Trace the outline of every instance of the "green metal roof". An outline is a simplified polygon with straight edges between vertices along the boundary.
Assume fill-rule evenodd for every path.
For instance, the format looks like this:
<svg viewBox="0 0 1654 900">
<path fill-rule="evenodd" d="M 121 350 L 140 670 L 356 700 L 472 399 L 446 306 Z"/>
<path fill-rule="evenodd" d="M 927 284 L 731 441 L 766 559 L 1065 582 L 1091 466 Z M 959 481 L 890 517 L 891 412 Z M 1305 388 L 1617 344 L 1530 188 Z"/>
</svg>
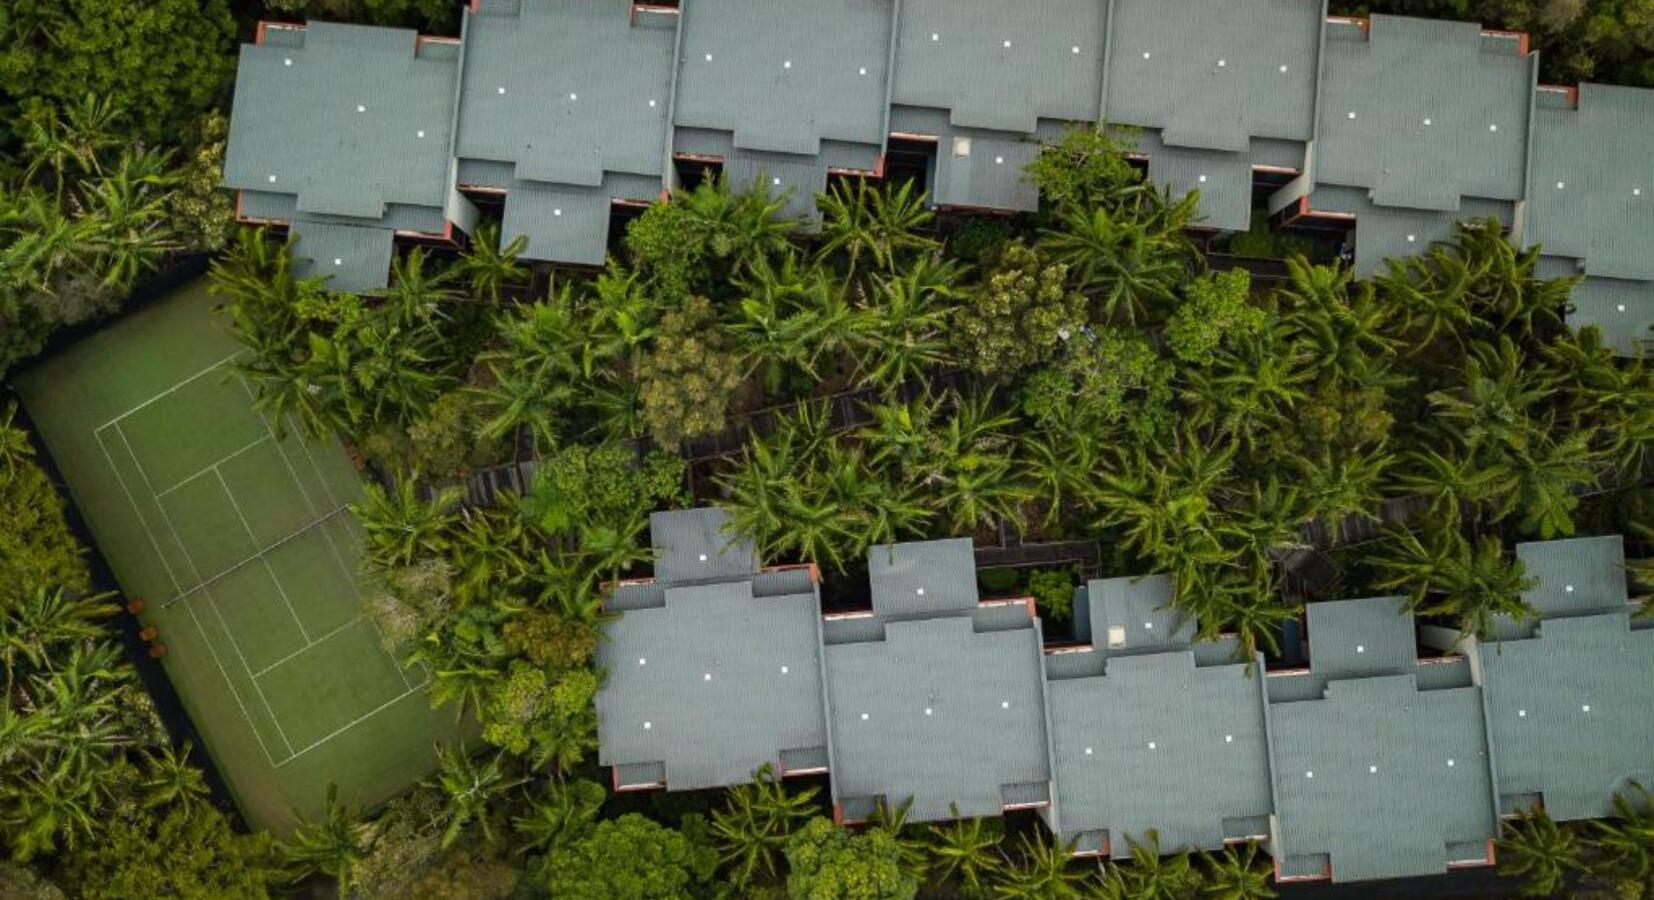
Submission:
<svg viewBox="0 0 1654 900">
<path fill-rule="evenodd" d="M 1114 0 L 1108 71 L 1106 121 L 1158 130 L 1164 145 L 1245 154 L 1253 136 L 1308 141 L 1313 137 L 1315 94 L 1323 4 L 1320 0 L 1254 0 L 1242 3 L 1213 3 L 1202 0 Z"/>
<path fill-rule="evenodd" d="M 1523 196 L 1528 121 L 1537 57 L 1519 55 L 1514 38 L 1484 35 L 1477 24 L 1373 15 L 1368 29 L 1346 27 L 1328 30 L 1314 158 L 1314 182 L 1367 188 L 1378 205 L 1456 212 L 1464 196 L 1514 200 Z"/>
<path fill-rule="evenodd" d="M 1272 810 L 1261 678 L 1242 663 L 1201 667 L 1188 649 L 1108 658 L 1103 676 L 1051 680 L 1048 684 L 1059 832 L 1065 840 L 1082 834 L 1106 832 L 1113 857 L 1130 856 L 1128 837 L 1142 840 L 1147 829 L 1158 829 L 1162 848 L 1220 849 L 1224 840 L 1265 835 Z"/>
<path fill-rule="evenodd" d="M 1328 874 L 1337 882 L 1440 873 L 1454 862 L 1486 862 L 1498 831 L 1480 689 L 1474 687 L 1421 691 L 1413 674 L 1330 680 L 1318 699 L 1272 703 L 1268 709 L 1276 810 L 1271 851 L 1286 878 Z"/>
<path fill-rule="evenodd" d="M 912 798 L 911 820 L 918 822 L 1000 814 L 1007 805 L 1048 801 L 1051 776 L 1046 742 L 1044 693 L 1040 670 L 1041 638 L 1033 620 L 1018 630 L 978 632 L 969 616 L 887 622 L 882 640 L 830 645 L 825 648 L 835 801 L 848 819 L 865 818 L 879 797 L 892 806 Z"/>
<path fill-rule="evenodd" d="M 293 225 L 290 235 L 295 276 L 302 278 L 322 276 L 330 290 L 364 292 L 384 287 L 388 280 L 388 271 L 394 251 L 392 230 L 382 228 L 370 228 L 300 220 Z"/>
<path fill-rule="evenodd" d="M 746 782 L 761 765 L 772 762 L 780 770 L 826 767 L 827 749 L 821 677 L 818 591 L 805 572 L 759 574 L 754 546 L 729 532 L 727 514 L 710 508 L 656 513 L 650 517 L 657 578 L 647 585 L 627 585 L 611 594 L 609 609 L 621 613 L 604 626 L 606 640 L 599 645 L 597 660 L 607 676 L 596 700 L 601 764 L 616 766 L 616 786 L 652 786 L 658 782 L 673 790 L 691 790 Z"/>
<path fill-rule="evenodd" d="M 1041 0 L 1012 4 L 997 0 L 904 0 L 901 10 L 896 76 L 891 99 L 896 104 L 945 110 L 953 127 L 1032 135 L 1039 119 L 1093 121 L 1099 116 L 1101 75 L 1107 34 L 1107 0 Z"/>
<path fill-rule="evenodd" d="M 1541 621 L 1521 624 L 1502 620 L 1493 641 L 1469 644 L 1481 665 L 1497 762 L 1501 808 L 1510 813 L 1542 800 L 1549 814 L 1560 820 L 1600 817 L 1611 813 L 1611 796 L 1633 779 L 1654 785 L 1654 720 L 1647 714 L 1654 700 L 1654 623 L 1631 621 L 1622 541 L 1617 535 L 1520 544 L 1515 549 L 1526 575 L 1538 581 L 1522 597 L 1539 612 Z"/>
<path fill-rule="evenodd" d="M 817 598 L 814 592 L 756 599 L 750 580 L 665 588 L 662 607 L 628 610 L 604 627 L 607 640 L 599 645 L 598 662 L 607 675 L 597 700 L 601 765 L 662 763 L 665 785 L 677 791 L 744 783 L 765 762 L 784 768 L 783 754 L 790 750 L 814 750 L 824 757 L 826 744 L 818 652 Z"/>
<path fill-rule="evenodd" d="M 349 217 L 369 225 L 383 217 L 388 203 L 441 208 L 447 199 L 451 121 L 458 72 L 456 48 L 449 44 L 420 43 L 415 31 L 319 23 L 289 31 L 283 44 L 243 46 L 225 167 L 226 187 L 295 196 L 299 217 L 309 214 Z"/>
</svg>

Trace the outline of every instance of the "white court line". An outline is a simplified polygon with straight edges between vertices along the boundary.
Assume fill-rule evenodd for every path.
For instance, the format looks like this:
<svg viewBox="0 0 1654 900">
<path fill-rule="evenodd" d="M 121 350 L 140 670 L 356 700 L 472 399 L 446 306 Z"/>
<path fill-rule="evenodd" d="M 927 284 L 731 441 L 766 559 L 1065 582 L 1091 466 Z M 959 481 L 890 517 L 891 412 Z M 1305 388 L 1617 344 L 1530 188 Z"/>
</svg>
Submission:
<svg viewBox="0 0 1654 900">
<path fill-rule="evenodd" d="M 209 593 L 208 598 L 227 636 L 242 664 L 244 671 L 248 676 L 265 707 L 278 733 L 292 754 L 292 745 L 281 727 L 280 723 L 256 679 L 251 678 L 251 668 L 247 663 L 233 632 L 224 620 L 214 598 Z M 156 500 L 156 505 L 161 515 L 195 577 L 198 583 L 203 580 L 199 570 L 171 520 L 164 506 Z M 124 430 L 117 424 L 114 429 L 120 436 L 153 499 L 154 490 L 135 452 L 124 434 Z M 227 672 L 223 672 L 228 680 Z"/>
<path fill-rule="evenodd" d="M 218 466 L 271 439 L 270 436 L 266 435 L 213 462 L 188 476 L 174 485 L 154 495 L 157 500 L 177 490 L 192 481 L 211 471 L 215 470 Z"/>
<path fill-rule="evenodd" d="M 304 754 L 374 716 L 380 712 L 416 693 L 424 687 L 427 682 L 421 684 L 386 702 L 365 714 L 333 731 L 307 746 L 295 752 L 292 757 L 276 765 L 277 769 L 293 761 Z"/>
<path fill-rule="evenodd" d="M 94 429 L 95 434 L 124 418 L 176 391 L 185 385 L 210 372 L 241 355 L 244 351 L 237 351 L 206 368 L 188 377 L 137 405 L 116 416 Z"/>
<path fill-rule="evenodd" d="M 173 584 L 175 591 L 181 591 L 181 585 L 162 551 L 140 507 L 136 504 L 135 497 L 121 474 L 100 434 L 95 429 L 94 436 L 138 519 L 157 556 Z M 192 610 L 187 604 L 186 609 L 190 614 L 227 686 L 247 724 L 260 746 L 272 768 L 278 766 L 255 725 L 239 693 L 235 688 L 212 646 L 212 642 Z"/>
<path fill-rule="evenodd" d="M 293 747 L 271 706 L 257 679 L 253 677 L 251 667 L 247 662 L 233 631 L 225 620 L 214 596 L 209 593 L 207 599 L 249 679 L 252 683 L 272 722 L 287 748 L 291 758 Z M 186 604 L 186 608 L 193 615 L 193 604 Z"/>
<path fill-rule="evenodd" d="M 308 645 L 310 639 L 269 562 L 268 557 L 261 550 L 254 554 L 265 566 L 297 627 Z M 251 528 L 221 471 L 214 467 L 214 472 L 249 537 L 252 546 L 257 552 L 259 544 L 258 538 Z"/>
<path fill-rule="evenodd" d="M 345 623 L 320 636 L 304 647 L 294 651 L 275 661 L 263 669 L 253 674 L 254 679 L 260 677 L 301 654 L 362 621 L 363 616 L 359 615 Z"/>
<path fill-rule="evenodd" d="M 292 436 L 298 443 L 329 504 L 336 510 L 344 508 L 338 501 L 310 450 L 302 429 L 292 429 Z M 361 608 L 365 599 L 360 590 L 358 573 L 347 566 L 325 524 L 320 530 L 341 573 L 354 594 L 357 607 Z M 285 449 L 279 440 L 275 440 L 275 445 L 298 489 L 315 512 L 319 510 L 310 495 Z M 402 663 L 381 647 L 407 689 L 411 690 L 415 687 L 409 683 Z M 237 375 L 237 379 L 252 399 L 256 400 L 256 394 L 246 380 Z M 260 418 L 271 438 L 275 439 L 275 433 L 268 420 L 260 413 Z M 288 426 L 294 425 L 289 415 Z"/>
</svg>

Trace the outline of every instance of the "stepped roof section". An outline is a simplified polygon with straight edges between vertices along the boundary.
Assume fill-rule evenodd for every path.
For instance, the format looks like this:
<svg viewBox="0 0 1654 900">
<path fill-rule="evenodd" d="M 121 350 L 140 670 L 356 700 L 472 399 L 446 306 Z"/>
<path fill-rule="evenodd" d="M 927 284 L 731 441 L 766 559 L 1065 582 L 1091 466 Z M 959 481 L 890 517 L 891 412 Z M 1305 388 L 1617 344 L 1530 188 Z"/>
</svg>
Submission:
<svg viewBox="0 0 1654 900">
<path fill-rule="evenodd" d="M 1157 829 L 1163 848 L 1221 849 L 1226 840 L 1267 837 L 1271 800 L 1261 656 L 1240 662 L 1233 640 L 1195 643 L 1196 623 L 1170 610 L 1171 579 L 1158 576 L 1093 580 L 1076 595 L 1076 633 L 1089 644 L 1047 651 L 1047 687 L 1057 802 L 1046 811 L 1047 822 L 1063 841 L 1076 841 L 1076 852 L 1129 858 L 1132 840 L 1143 840 L 1148 830 Z"/>
<path fill-rule="evenodd" d="M 1377 272 L 1387 258 L 1422 252 L 1429 242 L 1450 236 L 1454 221 L 1493 214 L 1509 226 L 1514 224 L 1514 204 L 1524 196 L 1529 120 L 1537 69 L 1537 56 L 1528 51 L 1525 35 L 1484 31 L 1476 24 L 1376 15 L 1369 19 L 1330 19 L 1326 33 L 1312 170 L 1308 181 L 1297 188 L 1308 211 L 1353 215 L 1356 220 L 1356 271 L 1359 278 Z M 1367 229 L 1369 213 L 1381 212 L 1377 229 Z"/>
<path fill-rule="evenodd" d="M 752 544 L 732 534 L 722 510 L 700 509 L 653 514 L 650 530 L 656 554 L 656 578 L 614 586 L 605 606 L 620 615 L 608 624 L 596 659 L 607 675 L 596 701 L 601 764 L 612 767 L 616 790 L 665 787 L 670 790 L 691 790 L 745 783 L 766 763 L 783 775 L 825 771 L 827 755 L 819 647 L 819 594 L 812 568 L 805 567 L 760 571 Z"/>
<path fill-rule="evenodd" d="M 1312 603 L 1307 610 L 1310 669 L 1269 675 L 1267 715 L 1274 800 L 1270 848 L 1281 880 L 1329 878 L 1342 882 L 1440 873 L 1455 866 L 1490 864 L 1498 826 L 1482 694 L 1467 659 L 1419 660 L 1412 619 L 1398 597 Z"/>
<path fill-rule="evenodd" d="M 600 0 L 488 0 L 466 14 L 464 74 L 456 149 L 461 183 L 471 188 L 505 192 L 502 241 L 526 236 L 525 259 L 596 266 L 604 263 L 612 202 L 652 202 L 666 186 L 668 128 L 678 17 Z"/>
<path fill-rule="evenodd" d="M 931 201 L 942 206 L 1030 210 L 1038 208 L 1038 192 L 1023 170 L 1038 152 L 1038 136 L 1055 134 L 1069 122 L 1088 122 L 1098 119 L 1102 73 L 1107 44 L 1108 4 L 1105 0 L 1040 0 L 1012 5 L 994 0 L 904 0 L 900 16 L 890 126 L 893 133 L 936 140 L 937 150 L 931 188 Z"/>
<path fill-rule="evenodd" d="M 689 0 L 683 4 L 674 117 L 674 149 L 697 156 L 719 158 L 732 185 L 747 186 L 757 182 L 774 195 L 787 194 L 789 214 L 816 217 L 814 194 L 825 190 L 829 169 L 876 171 L 884 146 L 895 0 L 770 0 L 757 4 L 742 0 Z"/>
<path fill-rule="evenodd" d="M 877 546 L 868 552 L 874 609 L 828 621 L 874 624 L 871 630 L 829 636 L 824 652 L 832 752 L 834 813 L 843 821 L 868 819 L 882 802 L 893 808 L 911 799 L 910 819 L 919 822 L 998 814 L 1007 809 L 1044 807 L 1052 799 L 1039 624 L 1028 600 L 978 603 L 973 557 L 969 539 Z"/>
<path fill-rule="evenodd" d="M 1320 0 L 1254 0 L 1220 3 L 1209 0 L 1116 0 L 1113 6 L 1103 119 L 1110 123 L 1143 129 L 1139 150 L 1148 156 L 1149 178 L 1176 195 L 1200 191 L 1203 226 L 1225 230 L 1247 230 L 1250 218 L 1254 164 L 1296 172 L 1302 169 L 1304 149 L 1315 133 L 1315 99 L 1325 4 Z"/>
<path fill-rule="evenodd" d="M 1587 276 L 1575 293 L 1569 324 L 1599 326 L 1607 343 L 1626 356 L 1647 348 L 1654 339 L 1654 254 L 1648 246 L 1648 236 L 1654 233 L 1654 174 L 1648 162 L 1648 146 L 1654 138 L 1654 91 L 1584 83 L 1576 88 L 1541 88 L 1536 95 L 1533 131 L 1533 159 L 1528 176 L 1526 222 L 1522 237 L 1524 246 L 1539 245 L 1544 256 L 1567 265 L 1557 273 Z"/>
<path fill-rule="evenodd" d="M 1654 786 L 1654 722 L 1647 713 L 1654 705 L 1654 622 L 1634 621 L 1628 599 L 1622 540 L 1617 535 L 1522 544 L 1515 549 L 1527 575 L 1537 582 L 1523 597 L 1539 613 L 1536 622 L 1501 621 L 1492 640 L 1466 642 L 1482 668 L 1491 734 L 1497 751 L 1498 789 L 1502 811 L 1511 814 L 1539 803 L 1558 821 L 1612 815 L 1612 796 L 1634 780 Z"/>
<path fill-rule="evenodd" d="M 460 48 L 457 40 L 424 38 L 412 31 L 317 22 L 309 25 L 260 25 L 257 42 L 242 48 L 225 164 L 224 185 L 238 192 L 237 216 L 247 222 L 287 224 L 292 227 L 297 274 L 326 277 L 334 290 L 366 291 L 386 285 L 393 233 L 447 238 L 455 224 L 468 228 L 476 213 L 454 190 L 450 151 Z"/>
</svg>

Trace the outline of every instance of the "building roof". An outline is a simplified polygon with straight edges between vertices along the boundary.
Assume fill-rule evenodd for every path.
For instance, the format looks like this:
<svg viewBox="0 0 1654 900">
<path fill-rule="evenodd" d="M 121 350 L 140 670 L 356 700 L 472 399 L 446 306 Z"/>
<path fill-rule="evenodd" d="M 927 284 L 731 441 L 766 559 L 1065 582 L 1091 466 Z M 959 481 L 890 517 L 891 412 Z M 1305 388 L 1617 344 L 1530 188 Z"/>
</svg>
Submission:
<svg viewBox="0 0 1654 900">
<path fill-rule="evenodd" d="M 1523 195 L 1528 116 L 1537 57 L 1523 54 L 1516 36 L 1484 34 L 1476 24 L 1373 15 L 1368 26 L 1350 23 L 1327 28 L 1314 164 L 1314 182 L 1367 188 L 1377 205 L 1455 212 L 1466 195 L 1514 201 Z"/>
<path fill-rule="evenodd" d="M 1000 814 L 1006 806 L 1048 802 L 1050 777 L 1040 663 L 1041 637 L 1035 622 L 1017 630 L 977 631 L 968 616 L 886 623 L 882 640 L 829 645 L 825 649 L 833 757 L 833 797 L 847 818 L 865 818 L 879 797 L 892 807 L 912 798 L 911 820 L 918 822 Z"/>
<path fill-rule="evenodd" d="M 1631 356 L 1648 353 L 1654 346 L 1654 281 L 1631 281 L 1601 277 L 1588 277 L 1574 287 L 1565 321 L 1572 328 L 1596 326 L 1601 333 L 1605 344 L 1620 356 Z"/>
<path fill-rule="evenodd" d="M 653 200 L 663 188 L 676 30 L 676 17 L 636 14 L 630 7 L 596 0 L 542 0 L 518 3 L 494 0 L 467 17 L 465 67 L 455 154 L 460 160 L 505 163 L 509 171 L 502 234 L 504 242 L 526 235 L 523 258 L 586 265 L 601 265 L 605 259 L 611 199 Z M 614 179 L 613 172 L 639 176 L 649 189 L 639 192 L 639 179 Z"/>
<path fill-rule="evenodd" d="M 388 273 L 394 251 L 392 230 L 386 229 L 301 220 L 294 224 L 290 233 L 294 275 L 300 278 L 323 277 L 329 290 L 364 292 L 384 287 L 388 280 Z"/>
<path fill-rule="evenodd" d="M 1542 801 L 1547 811 L 1558 821 L 1611 815 L 1613 793 L 1625 790 L 1631 780 L 1654 786 L 1654 686 L 1654 629 L 1632 630 L 1629 610 L 1620 612 L 1543 620 L 1532 637 L 1479 645 L 1491 733 L 1498 751 L 1497 770 L 1502 811 L 1515 812 Z"/>
<path fill-rule="evenodd" d="M 892 103 L 947 111 L 952 127 L 1033 135 L 1039 119 L 1091 121 L 1098 119 L 1101 77 L 1107 34 L 1106 0 L 1038 0 L 1010 5 L 998 0 L 905 0 L 901 8 Z"/>
<path fill-rule="evenodd" d="M 1271 674 L 1268 685 L 1270 742 L 1276 817 L 1271 851 L 1283 878 L 1329 876 L 1337 882 L 1440 873 L 1453 863 L 1489 861 L 1490 845 L 1498 830 L 1481 690 L 1469 681 L 1470 669 L 1418 661 L 1413 619 L 1397 596 L 1308 604 L 1310 671 Z"/>
<path fill-rule="evenodd" d="M 443 208 L 449 192 L 449 153 L 453 106 L 458 77 L 458 48 L 452 43 L 422 41 L 414 31 L 316 22 L 304 27 L 286 27 L 281 43 L 245 45 L 241 55 L 225 167 L 225 187 L 295 196 L 297 219 L 312 215 L 344 217 L 369 226 L 385 217 L 388 203 Z"/>
<path fill-rule="evenodd" d="M 1315 92 L 1323 5 L 1319 0 L 1252 0 L 1216 4 L 1206 0 L 1115 0 L 1108 71 L 1106 121 L 1157 130 L 1165 146 L 1245 154 L 1253 136 L 1307 141 L 1313 137 Z"/>
<path fill-rule="evenodd" d="M 1272 810 L 1261 678 L 1245 664 L 1201 666 L 1188 649 L 1109 658 L 1102 676 L 1050 680 L 1048 685 L 1058 818 L 1057 827 L 1063 839 L 1085 839 L 1084 849 L 1099 849 L 1084 836 L 1105 832 L 1113 857 L 1130 856 L 1129 838 L 1142 840 L 1149 829 L 1158 829 L 1162 848 L 1221 849 L 1224 840 L 1265 835 Z"/>
<path fill-rule="evenodd" d="M 650 517 L 651 544 L 655 559 L 656 580 L 665 583 L 687 583 L 752 576 L 758 569 L 759 562 L 756 549 L 751 539 L 733 531 L 727 511 L 717 507 L 700 508 L 652 513 Z"/>
<path fill-rule="evenodd" d="M 784 770 L 791 751 L 824 761 L 826 741 L 818 648 L 818 600 L 814 591 L 755 599 L 750 580 L 665 588 L 661 607 L 628 610 L 604 627 L 607 640 L 599 645 L 597 661 L 607 674 L 596 701 L 601 764 L 619 766 L 657 763 L 666 786 L 679 791 L 744 783 L 765 762 Z"/>
<path fill-rule="evenodd" d="M 1454 862 L 1488 861 L 1497 829 L 1480 689 L 1471 687 L 1421 691 L 1413 674 L 1331 680 L 1318 699 L 1272 703 L 1268 709 L 1277 819 L 1272 850 L 1282 877 L 1329 876 L 1340 882 L 1440 873 Z"/>
<path fill-rule="evenodd" d="M 892 25 L 892 0 L 772 0 L 758 5 L 740 0 L 691 0 L 682 6 L 682 35 L 674 122 L 678 125 L 732 132 L 735 148 L 810 156 L 818 153 L 823 138 L 882 146 Z"/>
<path fill-rule="evenodd" d="M 978 604 L 974 549 L 969 537 L 873 546 L 867 553 L 873 612 L 882 619 L 916 618 L 967 612 Z"/>
<path fill-rule="evenodd" d="M 1633 779 L 1654 785 L 1654 722 L 1647 713 L 1654 703 L 1654 622 L 1632 623 L 1622 542 L 1618 535 L 1518 544 L 1515 551 L 1527 575 L 1538 582 L 1522 595 L 1539 613 L 1541 621 L 1522 624 L 1501 620 L 1494 641 L 1471 643 L 1482 667 L 1491 733 L 1497 752 L 1498 783 L 1502 810 L 1512 813 L 1540 801 L 1558 821 L 1610 815 L 1613 795 Z"/>
<path fill-rule="evenodd" d="M 1185 647 L 1193 641 L 1198 626 L 1192 617 L 1171 607 L 1175 586 L 1168 575 L 1151 575 L 1090 580 L 1075 596 L 1075 637 L 1102 650 L 1109 651 L 1151 648 Z"/>
<path fill-rule="evenodd" d="M 1645 235 L 1654 233 L 1654 173 L 1649 166 L 1649 142 L 1654 136 L 1654 91 L 1584 83 L 1574 92 L 1550 89 L 1538 92 L 1533 125 L 1533 159 L 1528 182 L 1528 205 L 1523 240 L 1525 246 L 1542 245 L 1544 254 L 1577 259 L 1584 274 L 1637 281 L 1654 281 L 1654 253 L 1650 253 Z"/>
</svg>

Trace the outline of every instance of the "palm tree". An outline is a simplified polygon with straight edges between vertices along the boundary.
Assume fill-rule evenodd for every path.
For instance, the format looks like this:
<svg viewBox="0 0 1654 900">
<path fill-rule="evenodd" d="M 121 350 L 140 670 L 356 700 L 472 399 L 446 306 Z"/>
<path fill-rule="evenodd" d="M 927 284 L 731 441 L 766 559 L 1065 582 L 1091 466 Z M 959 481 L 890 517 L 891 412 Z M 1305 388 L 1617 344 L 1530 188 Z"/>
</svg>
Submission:
<svg viewBox="0 0 1654 900">
<path fill-rule="evenodd" d="M 889 276 L 875 279 L 862 315 L 867 321 L 852 333 L 859 342 L 859 364 L 865 380 L 891 391 L 905 382 L 922 380 L 929 371 L 951 363 L 946 327 L 952 307 L 964 293 L 956 285 L 962 272 L 954 263 L 924 256 Z"/>
<path fill-rule="evenodd" d="M 1418 615 L 1455 617 L 1464 631 L 1488 637 L 1498 616 L 1506 616 L 1522 621 L 1536 614 L 1520 595 L 1535 585 L 1537 580 L 1526 578 L 1521 561 L 1506 558 L 1502 544 L 1496 536 L 1480 536 L 1473 546 L 1452 524 L 1426 523 L 1422 537 L 1409 530 L 1398 528 L 1388 530 L 1381 554 L 1371 561 L 1379 575 L 1376 585 L 1382 589 L 1408 589 L 1408 607 Z"/>
<path fill-rule="evenodd" d="M 1517 876 L 1524 880 L 1522 892 L 1526 896 L 1550 897 L 1566 888 L 1571 873 L 1583 872 L 1582 849 L 1573 831 L 1558 825 L 1540 806 L 1522 813 L 1516 820 L 1506 823 L 1504 835 L 1498 841 L 1499 870 L 1501 874 Z"/>
<path fill-rule="evenodd" d="M 110 601 L 112 594 L 101 594 L 79 597 L 60 587 L 50 589 L 42 586 L 29 593 L 20 594 L 0 612 L 0 662 L 5 668 L 8 689 L 18 673 L 19 658 L 35 669 L 48 669 L 51 655 L 67 642 L 101 638 L 107 634 L 103 621 L 116 614 L 120 609 Z"/>
<path fill-rule="evenodd" d="M 1063 211 L 1060 228 L 1043 231 L 1041 243 L 1055 262 L 1065 264 L 1079 289 L 1090 298 L 1098 319 L 1129 324 L 1156 320 L 1176 304 L 1176 291 L 1188 274 L 1188 244 L 1181 234 L 1195 207 L 1192 195 L 1147 219 L 1133 212 L 1098 206 L 1086 208 L 1070 207 Z"/>
<path fill-rule="evenodd" d="M 33 457 L 33 449 L 29 442 L 27 433 L 21 428 L 14 425 L 18 406 L 13 402 L 6 405 L 0 413 L 0 470 L 8 476 L 15 475 L 18 467 Z"/>
<path fill-rule="evenodd" d="M 1000 818 L 961 818 L 955 805 L 951 821 L 927 825 L 931 879 L 956 884 L 968 897 L 981 897 L 1006 864 L 1000 849 L 1003 836 L 1003 826 Z"/>
<path fill-rule="evenodd" d="M 1636 781 L 1631 781 L 1626 792 L 1616 792 L 1613 799 L 1614 818 L 1598 820 L 1591 823 L 1596 829 L 1595 843 L 1605 855 L 1608 868 L 1616 877 L 1627 881 L 1646 882 L 1654 877 L 1654 793 Z"/>
<path fill-rule="evenodd" d="M 771 263 L 769 257 L 759 257 L 750 262 L 736 283 L 742 292 L 736 320 L 727 327 L 736 335 L 742 350 L 752 356 L 751 370 L 761 370 L 764 389 L 773 392 L 780 388 L 783 376 L 791 367 L 813 380 L 820 380 L 815 368 L 826 335 L 839 329 L 849 311 L 829 301 L 834 288 L 818 268 L 801 269 L 797 253 L 784 253 L 779 267 Z"/>
<path fill-rule="evenodd" d="M 1066 845 L 1045 838 L 1041 832 L 1037 837 L 1024 832 L 1019 839 L 1019 852 L 1014 856 L 1007 856 L 1004 866 L 996 870 L 992 884 L 993 896 L 1002 900 L 1079 900 L 1083 895 L 1080 886 L 1086 875 L 1073 867 L 1073 843 Z"/>
<path fill-rule="evenodd" d="M 1201 876 L 1194 868 L 1189 851 L 1183 851 L 1163 856 L 1157 830 L 1149 828 L 1142 843 L 1127 836 L 1131 854 L 1131 865 L 1111 864 L 1104 877 L 1104 894 L 1114 900 L 1183 900 L 1201 886 Z"/>
<path fill-rule="evenodd" d="M 155 151 L 129 151 L 122 153 L 114 170 L 95 181 L 83 186 L 81 199 L 87 209 L 87 218 L 96 223 L 92 245 L 96 253 L 96 269 L 102 273 L 101 287 L 112 294 L 120 294 L 130 289 L 141 275 L 154 269 L 168 252 L 178 249 L 178 243 L 170 237 L 166 226 L 167 192 L 176 179 L 166 171 L 166 156 Z"/>
<path fill-rule="evenodd" d="M 487 761 L 483 762 L 461 749 L 453 750 L 437 745 L 438 769 L 432 784 L 442 792 L 446 800 L 443 817 L 446 822 L 440 844 L 445 848 L 453 846 L 469 827 L 475 826 L 486 844 L 494 844 L 496 820 L 501 811 L 498 802 L 503 795 L 524 782 L 525 778 L 508 775 L 504 768 L 504 754 L 496 751 L 486 753 Z"/>
<path fill-rule="evenodd" d="M 1259 854 L 1259 844 L 1249 841 L 1241 845 L 1229 845 L 1220 853 L 1209 853 L 1201 855 L 1207 870 L 1203 895 L 1217 900 L 1270 900 L 1277 895 L 1270 885 L 1272 868 L 1268 860 Z"/>
<path fill-rule="evenodd" d="M 915 191 L 911 180 L 901 182 L 899 186 L 870 187 L 867 179 L 858 179 L 853 191 L 841 182 L 826 193 L 817 195 L 817 203 L 823 215 L 822 238 L 817 258 L 825 259 L 842 252 L 846 254 L 850 273 L 855 274 L 863 252 L 878 267 L 892 273 L 898 271 L 897 258 L 905 252 L 921 253 L 935 248 L 936 240 L 919 233 L 935 216 L 925 205 L 923 193 Z"/>
<path fill-rule="evenodd" d="M 492 304 L 498 303 L 502 291 L 505 287 L 523 282 L 530 276 L 530 270 L 517 259 L 527 244 L 527 235 L 521 235 L 502 248 L 499 227 L 490 223 L 477 229 L 472 238 L 470 246 L 457 267 L 457 276 L 468 281 L 475 296 Z"/>
<path fill-rule="evenodd" d="M 340 899 L 350 896 L 356 869 L 367 857 L 371 843 L 371 826 L 361 820 L 359 814 L 339 802 L 337 784 L 329 784 L 323 818 L 301 820 L 289 838 L 278 845 L 279 854 L 289 870 L 294 883 L 300 882 L 318 873 L 329 875 L 335 879 Z"/>
<path fill-rule="evenodd" d="M 144 805 L 150 807 L 167 806 L 188 811 L 205 802 L 208 790 L 203 773 L 190 762 L 191 742 L 186 740 L 179 748 L 167 743 L 146 757 L 146 773 L 140 784 L 144 799 Z"/>
<path fill-rule="evenodd" d="M 738 886 L 750 886 L 761 877 L 773 883 L 779 876 L 778 860 L 787 841 L 794 831 L 815 814 L 817 788 L 811 787 L 795 792 L 786 789 L 772 767 L 767 763 L 755 772 L 752 782 L 729 788 L 724 809 L 713 811 L 711 830 L 719 849 L 721 865 L 729 866 L 732 878 Z"/>
<path fill-rule="evenodd" d="M 458 519 L 451 511 L 464 495 L 463 487 L 451 486 L 440 491 L 428 500 L 421 498 L 417 474 L 406 474 L 389 491 L 371 482 L 364 485 L 365 500 L 350 507 L 364 528 L 367 546 L 363 564 L 370 569 L 380 571 L 411 564 L 420 556 L 441 554 L 448 545 L 447 533 Z"/>
<path fill-rule="evenodd" d="M 530 797 L 527 812 L 512 819 L 512 829 L 518 840 L 512 841 L 514 852 L 525 855 L 544 855 L 577 839 L 587 831 L 608 794 L 600 784 L 586 779 L 577 779 L 572 781 L 550 780 L 543 782 L 543 791 Z"/>
</svg>

